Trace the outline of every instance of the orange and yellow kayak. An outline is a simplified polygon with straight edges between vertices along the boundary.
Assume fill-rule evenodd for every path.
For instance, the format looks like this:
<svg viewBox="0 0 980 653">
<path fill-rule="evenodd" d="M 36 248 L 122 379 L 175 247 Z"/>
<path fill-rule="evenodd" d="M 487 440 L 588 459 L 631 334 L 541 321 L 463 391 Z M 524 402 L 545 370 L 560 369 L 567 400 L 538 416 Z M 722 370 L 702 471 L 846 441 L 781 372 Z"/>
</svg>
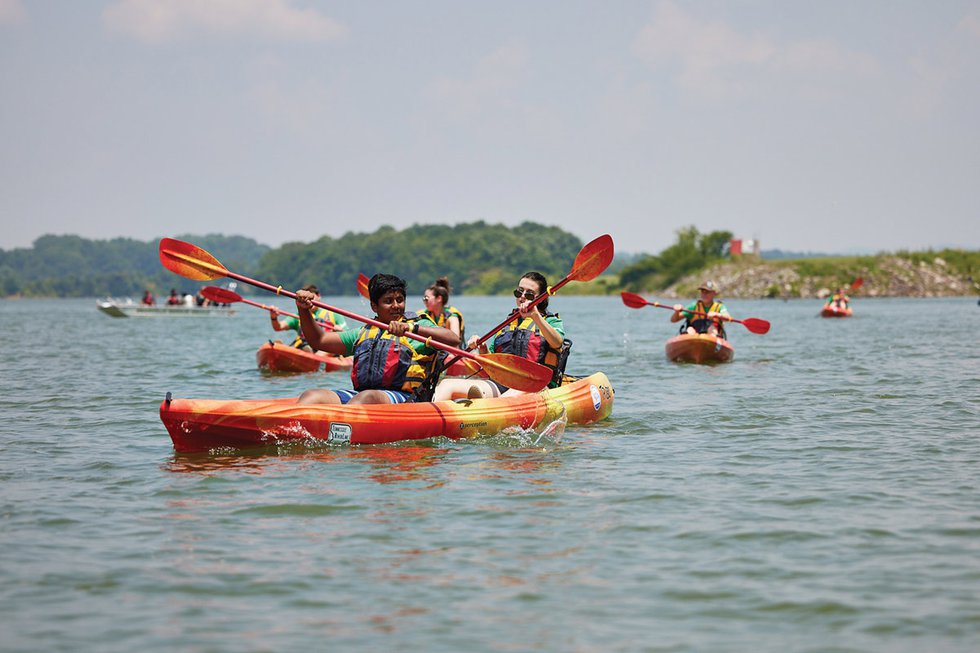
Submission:
<svg viewBox="0 0 980 653">
<path fill-rule="evenodd" d="M 304 441 L 315 441 L 331 444 L 373 444 L 444 436 L 455 439 L 496 434 L 509 427 L 532 429 L 564 417 L 569 424 L 586 424 L 604 419 L 612 413 L 613 389 L 605 374 L 597 373 L 542 392 L 486 399 L 373 405 L 298 405 L 295 398 L 254 400 L 173 399 L 169 397 L 160 404 L 160 416 L 178 452 L 201 452 L 224 448 L 253 448 Z"/>
<path fill-rule="evenodd" d="M 705 363 L 720 363 L 730 361 L 734 355 L 734 348 L 728 341 L 722 338 L 707 334 L 681 334 L 668 340 L 665 347 L 667 358 L 672 362 Z"/>
<path fill-rule="evenodd" d="M 319 352 L 313 353 L 277 342 L 270 342 L 262 345 L 256 352 L 256 359 L 259 368 L 275 372 L 298 373 L 318 372 L 321 368 L 328 372 L 349 369 L 353 366 L 351 357 L 340 357 Z"/>
</svg>

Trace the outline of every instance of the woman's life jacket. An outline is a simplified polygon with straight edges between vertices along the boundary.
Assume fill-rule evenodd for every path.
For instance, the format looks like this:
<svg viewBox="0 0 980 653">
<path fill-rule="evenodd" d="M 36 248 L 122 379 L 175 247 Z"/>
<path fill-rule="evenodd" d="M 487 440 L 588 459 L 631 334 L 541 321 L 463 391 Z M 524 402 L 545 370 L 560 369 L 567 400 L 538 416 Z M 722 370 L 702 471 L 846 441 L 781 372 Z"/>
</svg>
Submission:
<svg viewBox="0 0 980 653">
<path fill-rule="evenodd" d="M 531 317 L 527 316 L 512 321 L 503 329 L 498 332 L 493 341 L 493 350 L 497 353 L 506 353 L 529 359 L 553 369 L 553 375 L 548 387 L 556 387 L 560 385 L 572 341 L 564 339 L 561 348 L 557 349 L 550 346 Z M 545 317 L 559 317 L 554 313 L 544 313 Z M 517 314 L 516 309 L 511 315 Z"/>
<path fill-rule="evenodd" d="M 430 320 L 437 326 L 445 328 L 449 328 L 448 323 L 450 317 L 455 316 L 459 320 L 460 330 L 460 338 L 461 342 L 465 343 L 465 321 L 460 311 L 452 306 L 444 308 L 443 313 L 437 316 L 433 315 L 426 310 L 418 314 L 419 318 L 425 318 Z"/>
</svg>

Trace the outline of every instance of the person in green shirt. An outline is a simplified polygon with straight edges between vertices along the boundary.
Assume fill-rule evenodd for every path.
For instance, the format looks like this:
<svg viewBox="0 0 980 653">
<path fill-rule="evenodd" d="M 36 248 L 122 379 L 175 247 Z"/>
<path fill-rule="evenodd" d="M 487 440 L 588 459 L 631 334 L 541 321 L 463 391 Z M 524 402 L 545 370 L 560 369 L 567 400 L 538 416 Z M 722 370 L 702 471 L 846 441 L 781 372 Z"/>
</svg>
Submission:
<svg viewBox="0 0 980 653">
<path fill-rule="evenodd" d="M 717 286 L 713 281 L 707 280 L 699 286 L 699 299 L 685 307 L 679 303 L 673 306 L 674 312 L 671 316 L 671 322 L 686 321 L 681 329 L 682 333 L 692 334 L 704 333 L 725 339 L 723 323 L 730 316 L 727 309 L 723 303 L 715 301 L 719 291 Z"/>
<path fill-rule="evenodd" d="M 311 311 L 316 295 L 309 290 L 296 291 L 296 305 L 300 318 L 303 336 L 314 349 L 338 355 L 354 357 L 351 378 L 353 390 L 337 389 L 312 389 L 304 391 L 299 398 L 298 403 L 348 404 L 378 404 L 411 402 L 417 398 L 415 391 L 429 375 L 435 361 L 436 350 L 428 344 L 433 341 L 456 347 L 460 339 L 450 330 L 436 325 L 430 320 L 405 313 L 406 298 L 405 281 L 393 275 L 377 274 L 371 278 L 368 288 L 371 308 L 376 314 L 375 321 L 387 324 L 385 328 L 366 324 L 358 329 L 351 329 L 340 332 L 328 331 L 321 327 L 313 317 Z M 404 335 L 410 332 L 425 339 L 419 340 Z"/>
<path fill-rule="evenodd" d="M 279 318 L 278 311 L 273 308 L 270 312 L 270 317 L 273 329 L 277 331 L 295 330 L 297 335 L 291 346 L 310 352 L 315 351 L 303 337 L 300 320 L 294 317 Z M 340 331 L 346 328 L 346 320 L 341 316 L 324 308 L 314 307 L 313 318 L 334 330 Z M 316 285 L 310 284 L 302 289 L 313 293 L 314 299 L 319 300 L 320 296 Z"/>
<path fill-rule="evenodd" d="M 529 308 L 530 303 L 549 288 L 547 280 L 540 272 L 531 271 L 522 276 L 513 292 L 517 307 L 510 313 L 513 319 L 490 339 L 479 346 L 480 353 L 507 353 L 530 359 L 556 370 L 549 388 L 558 385 L 571 342 L 565 339 L 564 323 L 558 314 L 548 312 L 548 298 Z M 465 396 L 471 399 L 521 394 L 519 390 L 508 388 L 488 379 L 484 380 L 454 379 L 443 379 L 437 386 L 433 400 L 437 401 Z M 469 349 L 476 347 L 480 337 L 472 336 L 467 344 Z"/>
</svg>

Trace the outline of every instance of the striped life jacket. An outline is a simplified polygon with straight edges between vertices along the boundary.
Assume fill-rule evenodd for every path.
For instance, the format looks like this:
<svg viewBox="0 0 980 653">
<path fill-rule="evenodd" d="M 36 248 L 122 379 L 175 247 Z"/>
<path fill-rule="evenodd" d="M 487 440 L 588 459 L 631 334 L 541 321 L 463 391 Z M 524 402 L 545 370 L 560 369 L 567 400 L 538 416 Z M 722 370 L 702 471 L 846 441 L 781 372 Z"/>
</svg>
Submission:
<svg viewBox="0 0 980 653">
<path fill-rule="evenodd" d="M 428 374 L 432 365 L 434 356 L 419 354 L 413 349 L 409 338 L 403 336 L 397 338 L 388 331 L 372 325 L 365 325 L 360 331 L 354 345 L 351 378 L 354 390 L 380 389 L 411 392 L 423 382 Z"/>
<path fill-rule="evenodd" d="M 450 317 L 455 316 L 459 320 L 460 328 L 460 338 L 461 342 L 465 343 L 465 321 L 460 311 L 452 306 L 444 308 L 443 313 L 438 316 L 433 315 L 427 311 L 418 314 L 419 318 L 425 317 L 440 327 L 448 328 L 448 322 Z"/>
<path fill-rule="evenodd" d="M 681 328 L 680 332 L 684 333 L 689 326 L 694 328 L 699 333 L 706 333 L 712 324 L 716 326 L 719 337 L 726 339 L 724 327 L 721 320 L 713 319 L 708 319 L 705 315 L 709 312 L 720 312 L 722 308 L 720 302 L 713 302 L 707 309 L 700 299 L 696 302 L 695 314 L 690 317 Z"/>
<path fill-rule="evenodd" d="M 550 346 L 531 317 L 513 319 L 506 327 L 498 332 L 494 339 L 494 352 L 513 354 L 543 364 L 553 370 L 553 377 L 548 387 L 557 387 L 560 383 L 571 344 L 570 340 L 564 340 L 561 348 L 557 349 Z M 544 313 L 545 317 L 559 317 L 553 313 Z M 515 309 L 511 315 L 517 314 Z"/>
<path fill-rule="evenodd" d="M 314 320 L 323 323 L 335 324 L 334 314 L 326 309 L 316 307 L 312 314 Z M 312 349 L 304 337 L 301 329 L 300 329 L 295 339 L 290 346 L 297 348 L 308 348 Z"/>
</svg>

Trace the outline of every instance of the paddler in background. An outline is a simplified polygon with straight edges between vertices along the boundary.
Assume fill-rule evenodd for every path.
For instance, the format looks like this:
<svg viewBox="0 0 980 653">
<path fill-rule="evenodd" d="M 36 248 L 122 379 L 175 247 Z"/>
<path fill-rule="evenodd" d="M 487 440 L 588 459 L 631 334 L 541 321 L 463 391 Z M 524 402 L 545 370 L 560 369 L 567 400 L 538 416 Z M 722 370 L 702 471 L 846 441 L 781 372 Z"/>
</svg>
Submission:
<svg viewBox="0 0 980 653">
<path fill-rule="evenodd" d="M 287 317 L 281 320 L 277 310 L 273 309 L 269 312 L 273 330 L 278 331 L 293 330 L 298 333 L 291 346 L 310 352 L 314 351 L 303 337 L 301 323 L 297 318 Z M 314 307 L 313 318 L 318 321 L 333 326 L 338 330 L 346 329 L 346 322 L 343 317 L 323 308 Z M 312 294 L 315 300 L 320 300 L 320 295 L 316 285 L 310 284 L 302 289 Z"/>
<path fill-rule="evenodd" d="M 846 288 L 842 286 L 827 299 L 825 306 L 834 306 L 839 311 L 846 310 L 849 306 L 849 297 L 846 293 Z"/>
<path fill-rule="evenodd" d="M 297 403 L 344 404 L 396 404 L 419 400 L 415 392 L 429 374 L 435 362 L 437 351 L 422 341 L 404 336 L 408 331 L 420 337 L 456 347 L 460 339 L 449 329 L 435 325 L 430 319 L 418 316 L 406 317 L 406 283 L 396 275 L 376 274 L 369 280 L 368 291 L 371 308 L 376 313 L 375 320 L 389 325 L 385 330 L 371 324 L 339 332 L 325 330 L 315 321 L 311 313 L 316 294 L 306 289 L 296 291 L 296 304 L 301 323 L 303 336 L 314 349 L 342 356 L 354 355 L 354 362 L 351 374 L 353 390 L 310 389 L 302 393 Z"/>
<path fill-rule="evenodd" d="M 514 292 L 517 307 L 511 313 L 513 320 L 487 341 L 479 345 L 479 353 L 508 353 L 535 361 L 553 369 L 555 373 L 548 387 L 552 388 L 560 385 L 571 342 L 566 340 L 563 322 L 558 314 L 548 312 L 548 298 L 529 308 L 531 302 L 546 291 L 549 287 L 545 276 L 538 272 L 533 271 L 522 275 Z M 436 387 L 433 400 L 438 401 L 463 396 L 472 399 L 522 394 L 519 390 L 508 388 L 488 379 L 451 379 L 443 379 Z M 476 347 L 480 337 L 472 336 L 467 344 L 468 350 Z"/>
<path fill-rule="evenodd" d="M 431 320 L 438 326 L 448 328 L 464 343 L 465 329 L 464 318 L 458 309 L 449 305 L 449 297 L 451 288 L 447 277 L 440 277 L 435 283 L 427 288 L 423 294 L 423 302 L 425 309 L 419 316 L 424 316 Z"/>
<path fill-rule="evenodd" d="M 726 337 L 723 322 L 725 317 L 730 317 L 727 309 L 723 303 L 715 301 L 719 291 L 717 285 L 712 280 L 706 280 L 698 288 L 700 297 L 694 302 L 685 307 L 678 303 L 673 306 L 674 311 L 670 319 L 672 323 L 685 320 L 685 324 L 681 327 L 681 333 L 695 334 L 704 333 L 725 339 Z"/>
</svg>

